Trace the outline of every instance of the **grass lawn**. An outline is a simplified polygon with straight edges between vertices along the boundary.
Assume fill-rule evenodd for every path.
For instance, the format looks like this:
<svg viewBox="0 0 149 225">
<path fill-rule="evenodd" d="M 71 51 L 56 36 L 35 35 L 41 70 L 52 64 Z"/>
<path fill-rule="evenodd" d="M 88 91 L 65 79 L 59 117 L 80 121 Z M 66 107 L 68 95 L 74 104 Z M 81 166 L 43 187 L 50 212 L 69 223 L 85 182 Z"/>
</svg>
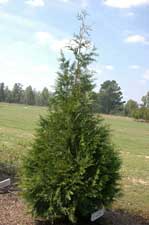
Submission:
<svg viewBox="0 0 149 225">
<path fill-rule="evenodd" d="M 21 105 L 0 103 L 0 161 L 5 162 L 3 161 L 10 163 L 18 163 L 26 149 L 28 149 L 33 138 L 34 136 L 36 126 L 37 127 L 39 116 L 44 114 L 46 112 L 46 108 L 42 107 Z"/>
<path fill-rule="evenodd" d="M 123 163 L 121 171 L 122 176 L 122 180 L 123 196 L 115 203 L 115 207 L 135 212 L 139 212 L 149 216 L 149 123 L 143 123 L 134 121 L 133 119 L 115 116 L 107 116 L 103 115 L 106 121 L 106 123 L 110 124 L 111 129 L 112 133 L 112 138 L 114 143 L 117 147 L 120 153 Z"/>
<path fill-rule="evenodd" d="M 122 182 L 123 195 L 115 202 L 114 207 L 123 209 L 127 211 L 142 214 L 149 217 L 149 124 L 147 123 L 136 122 L 129 118 L 120 117 L 112 116 L 107 116 L 103 115 L 105 122 L 109 124 L 111 128 L 112 138 L 113 141 L 121 155 L 123 163 L 121 171 L 122 177 Z M 4 162 L 18 164 L 24 152 L 29 149 L 34 136 L 35 129 L 37 126 L 39 115 L 42 115 L 46 113 L 46 108 L 42 107 L 8 104 L 1 103 L 0 106 L 0 162 Z"/>
</svg>

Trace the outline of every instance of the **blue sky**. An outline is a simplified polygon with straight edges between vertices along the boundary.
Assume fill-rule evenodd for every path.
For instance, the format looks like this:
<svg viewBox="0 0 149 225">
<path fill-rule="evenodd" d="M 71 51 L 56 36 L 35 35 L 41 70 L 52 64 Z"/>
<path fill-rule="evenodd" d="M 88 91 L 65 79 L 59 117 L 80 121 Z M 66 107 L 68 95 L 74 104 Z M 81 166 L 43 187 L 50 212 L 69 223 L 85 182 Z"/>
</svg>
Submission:
<svg viewBox="0 0 149 225">
<path fill-rule="evenodd" d="M 122 89 L 125 101 L 131 98 L 140 101 L 141 97 L 149 90 L 149 0 L 58 0 L 0 0 L 0 82 L 4 82 L 11 88 L 15 82 L 19 82 L 26 86 L 31 84 L 35 88 L 40 90 L 46 85 L 49 89 L 53 89 L 56 76 L 56 72 L 58 69 L 58 62 L 59 52 L 78 29 L 78 23 L 76 17 L 77 13 L 82 9 L 86 9 L 89 14 L 88 23 L 93 27 L 92 36 L 92 40 L 95 44 L 98 50 L 99 55 L 93 68 L 98 72 L 95 76 L 96 85 L 96 90 L 99 90 L 101 83 L 108 79 L 115 79 L 119 84 Z"/>
</svg>

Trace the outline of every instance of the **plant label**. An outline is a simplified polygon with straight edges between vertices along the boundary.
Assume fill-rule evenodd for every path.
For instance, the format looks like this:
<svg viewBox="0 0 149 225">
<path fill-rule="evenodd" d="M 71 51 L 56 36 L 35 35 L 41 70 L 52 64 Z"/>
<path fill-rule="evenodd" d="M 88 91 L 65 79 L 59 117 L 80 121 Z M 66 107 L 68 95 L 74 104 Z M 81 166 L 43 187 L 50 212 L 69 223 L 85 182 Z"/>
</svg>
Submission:
<svg viewBox="0 0 149 225">
<path fill-rule="evenodd" d="M 7 180 L 4 180 L 0 182 L 0 189 L 10 186 L 10 179 L 5 179 Z"/>
<path fill-rule="evenodd" d="M 91 214 L 91 222 L 92 222 L 98 219 L 104 215 L 105 209 L 103 208 L 101 209 L 100 209 L 97 211 Z"/>
</svg>

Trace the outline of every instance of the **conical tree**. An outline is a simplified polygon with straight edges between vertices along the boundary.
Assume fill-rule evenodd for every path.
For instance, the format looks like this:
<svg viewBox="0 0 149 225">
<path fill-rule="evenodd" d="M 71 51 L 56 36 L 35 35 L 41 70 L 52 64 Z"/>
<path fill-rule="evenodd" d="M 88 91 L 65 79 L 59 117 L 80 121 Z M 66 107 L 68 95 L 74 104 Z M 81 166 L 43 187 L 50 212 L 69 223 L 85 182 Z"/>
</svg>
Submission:
<svg viewBox="0 0 149 225">
<path fill-rule="evenodd" d="M 89 29 L 85 24 L 85 12 L 78 17 L 81 24 L 79 34 L 75 35 L 67 48 L 72 52 L 70 56 L 71 60 L 67 60 L 62 52 L 60 62 L 60 67 L 56 84 L 55 93 L 53 97 L 50 101 L 49 111 L 46 117 L 40 119 L 40 123 L 33 146 L 23 163 L 23 174 L 22 179 L 23 195 L 29 204 L 34 215 L 54 221 L 58 219 L 67 218 L 74 223 L 79 217 L 83 217 L 87 218 L 90 214 L 98 209 L 101 205 L 108 206 L 115 198 L 119 190 L 119 184 L 118 186 L 120 161 L 118 156 L 110 140 L 109 134 L 109 130 L 104 124 L 102 118 L 96 118 L 92 112 L 93 96 L 93 84 L 92 73 L 89 69 L 90 64 L 94 61 L 94 57 L 96 56 L 95 49 L 90 42 L 88 33 Z"/>
</svg>

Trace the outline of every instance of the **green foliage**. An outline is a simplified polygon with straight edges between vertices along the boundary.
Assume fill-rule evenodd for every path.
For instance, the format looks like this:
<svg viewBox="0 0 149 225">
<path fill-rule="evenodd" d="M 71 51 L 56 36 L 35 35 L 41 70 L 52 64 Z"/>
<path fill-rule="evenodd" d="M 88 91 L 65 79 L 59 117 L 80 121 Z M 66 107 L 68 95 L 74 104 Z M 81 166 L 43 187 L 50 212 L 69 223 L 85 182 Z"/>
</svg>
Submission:
<svg viewBox="0 0 149 225">
<path fill-rule="evenodd" d="M 104 123 L 110 124 L 112 132 L 112 137 L 113 141 L 120 151 L 120 154 L 123 161 L 122 167 L 121 171 L 122 177 L 121 183 L 123 191 L 123 195 L 114 202 L 114 208 L 120 208 L 126 210 L 130 212 L 134 211 L 137 215 L 144 214 L 148 215 L 149 209 L 148 199 L 149 193 L 149 189 L 147 189 L 147 185 L 143 185 L 149 182 L 148 177 L 149 166 L 148 159 L 149 154 L 148 153 L 149 140 L 148 136 L 149 130 L 149 124 L 144 122 L 145 123 L 139 123 L 134 120 L 130 118 L 115 116 L 103 115 L 104 119 L 105 117 Z M 27 106 L 20 104 L 10 104 L 0 103 L 0 163 L 11 163 L 17 165 L 17 169 L 20 165 L 21 157 L 31 148 L 31 143 L 34 139 L 35 128 L 40 115 L 43 115 L 47 113 L 47 107 Z"/>
<path fill-rule="evenodd" d="M 149 108 L 142 107 L 138 109 L 133 112 L 133 117 L 138 120 L 141 119 L 145 121 L 149 121 Z"/>
<path fill-rule="evenodd" d="M 138 103 L 135 101 L 131 99 L 130 100 L 129 99 L 125 105 L 124 112 L 125 110 L 125 115 L 128 116 L 132 117 L 134 113 L 138 108 Z"/>
<path fill-rule="evenodd" d="M 19 83 L 15 83 L 13 87 L 12 94 L 12 99 L 14 103 L 21 103 L 22 98 L 23 96 L 23 92 L 22 85 Z"/>
<path fill-rule="evenodd" d="M 33 90 L 31 86 L 28 86 L 25 91 L 24 100 L 25 98 L 25 103 L 29 105 L 35 105 L 35 95 Z"/>
<path fill-rule="evenodd" d="M 4 83 L 0 83 L 0 102 L 15 103 L 31 105 L 46 106 L 48 106 L 49 102 L 49 98 L 52 97 L 52 92 L 51 94 L 45 86 L 41 92 L 39 91 L 35 91 L 37 90 L 33 89 L 31 85 L 26 88 L 24 91 L 23 86 L 23 85 L 19 83 L 15 83 L 12 90 L 9 89 L 7 85 L 6 87 Z"/>
<path fill-rule="evenodd" d="M 78 16 L 81 23 L 80 31 L 78 35 L 74 35 L 74 37 L 68 46 L 70 53 L 71 61 L 66 59 L 62 51 L 60 61 L 60 68 L 53 98 L 51 98 L 51 102 L 48 113 L 46 117 L 41 117 L 34 144 L 25 159 L 22 171 L 22 181 L 23 195 L 29 204 L 34 215 L 49 219 L 53 221 L 67 217 L 70 221 L 74 222 L 81 217 L 89 217 L 91 213 L 98 209 L 102 205 L 108 206 L 115 198 L 119 190 L 119 174 L 120 160 L 110 140 L 109 133 L 109 128 L 105 126 L 101 118 L 96 118 L 92 112 L 93 94 L 92 72 L 87 67 L 93 62 L 96 55 L 95 49 L 90 42 L 88 38 L 88 28 L 84 22 L 85 13 Z"/>
<path fill-rule="evenodd" d="M 42 90 L 41 97 L 41 101 L 42 105 L 47 106 L 48 106 L 49 102 L 50 93 L 49 92 L 47 88 L 45 88 Z"/>
<path fill-rule="evenodd" d="M 124 102 L 122 100 L 123 96 L 122 95 L 121 88 L 120 88 L 115 80 L 110 81 L 109 79 L 102 84 L 98 95 L 98 100 L 97 100 L 99 107 L 99 112 L 107 114 L 114 114 L 119 112 L 123 110 L 123 104 Z"/>
<path fill-rule="evenodd" d="M 9 90 L 8 86 L 6 86 L 4 93 L 5 97 L 3 102 L 12 103 L 13 101 L 12 91 Z"/>
<path fill-rule="evenodd" d="M 146 92 L 148 93 L 144 96 L 142 98 L 143 105 L 141 106 L 148 108 L 149 108 L 149 92 Z"/>
<path fill-rule="evenodd" d="M 4 91 L 5 93 L 5 87 L 4 83 L 0 83 L 0 102 L 3 102 L 5 100 L 5 96 Z"/>
</svg>

